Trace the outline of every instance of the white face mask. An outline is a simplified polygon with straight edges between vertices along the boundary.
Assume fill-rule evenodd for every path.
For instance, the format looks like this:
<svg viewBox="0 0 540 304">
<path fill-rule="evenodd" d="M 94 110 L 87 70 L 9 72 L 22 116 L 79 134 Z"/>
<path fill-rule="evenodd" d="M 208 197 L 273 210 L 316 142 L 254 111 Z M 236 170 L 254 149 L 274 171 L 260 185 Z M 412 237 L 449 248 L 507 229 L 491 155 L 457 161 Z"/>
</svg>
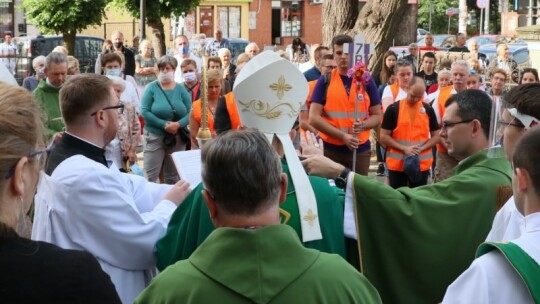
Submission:
<svg viewBox="0 0 540 304">
<path fill-rule="evenodd" d="M 119 69 L 110 69 L 106 70 L 106 75 L 109 76 L 120 76 L 121 74 L 121 70 Z"/>
<path fill-rule="evenodd" d="M 51 86 L 49 87 L 57 88 L 61 88 L 62 86 L 62 84 L 58 86 L 53 85 L 49 80 L 47 77 L 46 80 L 47 85 Z"/>
<path fill-rule="evenodd" d="M 189 82 L 195 81 L 196 79 L 196 73 L 194 72 L 186 72 L 188 73 L 184 73 L 183 76 L 184 81 Z"/>
<path fill-rule="evenodd" d="M 170 82 L 174 80 L 174 72 L 170 71 L 172 72 L 161 72 L 158 77 L 160 82 Z"/>
</svg>

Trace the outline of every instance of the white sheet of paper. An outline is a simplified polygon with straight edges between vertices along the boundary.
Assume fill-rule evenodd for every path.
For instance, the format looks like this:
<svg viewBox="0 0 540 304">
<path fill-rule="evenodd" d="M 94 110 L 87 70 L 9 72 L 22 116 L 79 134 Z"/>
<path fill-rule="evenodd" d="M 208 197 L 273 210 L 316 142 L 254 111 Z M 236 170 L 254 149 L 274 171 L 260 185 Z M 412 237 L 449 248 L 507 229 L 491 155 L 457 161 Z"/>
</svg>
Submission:
<svg viewBox="0 0 540 304">
<path fill-rule="evenodd" d="M 191 189 L 195 188 L 198 184 L 202 182 L 202 175 L 201 150 L 190 150 L 188 151 L 181 151 L 172 153 L 171 155 L 180 177 L 183 180 L 185 180 L 190 183 L 190 187 Z"/>
<path fill-rule="evenodd" d="M 358 240 L 357 233 L 357 229 L 355 216 L 354 212 L 354 208 L 353 204 L 357 202 L 354 201 L 352 190 L 352 175 L 347 180 L 347 184 L 345 200 L 344 213 L 344 232 L 345 236 L 354 239 Z"/>
</svg>

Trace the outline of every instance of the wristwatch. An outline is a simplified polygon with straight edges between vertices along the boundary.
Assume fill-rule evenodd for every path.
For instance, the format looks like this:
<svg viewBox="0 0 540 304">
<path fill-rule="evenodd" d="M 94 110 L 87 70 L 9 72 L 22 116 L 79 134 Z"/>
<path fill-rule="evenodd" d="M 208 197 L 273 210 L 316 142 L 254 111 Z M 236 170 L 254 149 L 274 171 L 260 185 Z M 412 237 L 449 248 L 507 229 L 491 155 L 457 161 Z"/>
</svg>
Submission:
<svg viewBox="0 0 540 304">
<path fill-rule="evenodd" d="M 345 188 L 347 184 L 347 180 L 348 176 L 351 171 L 350 169 L 346 168 L 340 173 L 340 175 L 336 178 L 334 179 L 335 183 L 336 186 L 341 189 L 345 189 Z"/>
</svg>

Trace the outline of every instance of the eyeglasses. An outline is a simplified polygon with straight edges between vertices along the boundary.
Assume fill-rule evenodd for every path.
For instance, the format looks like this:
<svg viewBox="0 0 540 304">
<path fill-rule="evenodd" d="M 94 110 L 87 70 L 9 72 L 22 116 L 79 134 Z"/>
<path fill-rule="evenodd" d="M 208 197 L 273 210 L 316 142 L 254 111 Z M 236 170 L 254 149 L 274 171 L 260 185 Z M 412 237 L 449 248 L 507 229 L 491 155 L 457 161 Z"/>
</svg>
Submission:
<svg viewBox="0 0 540 304">
<path fill-rule="evenodd" d="M 333 69 L 337 68 L 337 65 L 328 65 L 326 66 L 322 66 L 325 68 L 329 69 Z"/>
<path fill-rule="evenodd" d="M 466 120 L 455 122 L 442 122 L 441 126 L 441 130 L 443 129 L 447 130 L 452 127 L 458 124 L 467 123 L 468 123 L 474 120 L 475 119 L 468 119 L 470 120 Z"/>
<path fill-rule="evenodd" d="M 40 171 L 43 167 L 44 168 L 47 158 L 47 156 L 50 150 L 49 148 L 45 148 L 43 149 L 35 150 L 29 153 L 26 157 L 31 158 L 35 158 L 37 161 L 39 165 Z M 15 170 L 16 164 L 17 166 L 18 161 L 9 169 L 4 177 L 4 179 L 10 179 L 13 175 Z"/>
<path fill-rule="evenodd" d="M 514 123 L 512 122 L 516 119 L 514 118 L 509 122 L 507 122 L 500 120 L 497 122 L 500 128 L 503 129 L 504 129 L 509 126 L 513 126 L 515 127 L 524 129 L 525 127 L 522 125 Z"/>
<path fill-rule="evenodd" d="M 102 111 L 113 109 L 117 109 L 119 114 L 123 114 L 124 110 L 124 106 L 125 107 L 123 103 L 121 103 L 115 106 L 106 107 L 101 109 L 97 111 L 92 113 L 91 116 L 95 116 L 97 113 L 97 112 L 101 110 Z"/>
</svg>

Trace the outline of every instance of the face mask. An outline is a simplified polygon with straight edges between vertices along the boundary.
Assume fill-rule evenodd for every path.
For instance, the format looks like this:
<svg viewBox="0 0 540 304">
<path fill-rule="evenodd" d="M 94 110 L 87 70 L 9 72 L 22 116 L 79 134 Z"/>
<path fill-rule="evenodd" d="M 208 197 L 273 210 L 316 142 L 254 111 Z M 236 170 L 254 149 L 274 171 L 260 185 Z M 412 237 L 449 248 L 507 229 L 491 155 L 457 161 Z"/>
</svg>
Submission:
<svg viewBox="0 0 540 304">
<path fill-rule="evenodd" d="M 119 69 L 109 69 L 106 71 L 106 75 L 109 76 L 120 76 L 121 74 L 121 70 Z"/>
<path fill-rule="evenodd" d="M 47 85 L 51 86 L 49 87 L 57 88 L 61 88 L 62 86 L 62 84 L 58 86 L 56 86 L 50 83 L 49 79 L 47 77 L 46 81 Z"/>
<path fill-rule="evenodd" d="M 123 46 L 123 42 L 114 42 L 113 44 L 115 48 L 121 48 Z"/>
<path fill-rule="evenodd" d="M 186 72 L 188 73 L 184 73 L 183 76 L 184 81 L 189 82 L 195 81 L 196 80 L 196 76 L 195 72 Z"/>
<path fill-rule="evenodd" d="M 158 77 L 160 82 L 170 82 L 174 80 L 174 72 L 161 72 Z"/>
<path fill-rule="evenodd" d="M 185 55 L 189 53 L 189 45 L 185 46 L 183 46 L 182 50 L 182 54 Z"/>
<path fill-rule="evenodd" d="M 37 74 L 38 78 L 41 78 L 39 79 L 45 78 L 45 71 L 44 73 L 45 68 L 44 67 L 39 69 L 38 68 Z"/>
</svg>

